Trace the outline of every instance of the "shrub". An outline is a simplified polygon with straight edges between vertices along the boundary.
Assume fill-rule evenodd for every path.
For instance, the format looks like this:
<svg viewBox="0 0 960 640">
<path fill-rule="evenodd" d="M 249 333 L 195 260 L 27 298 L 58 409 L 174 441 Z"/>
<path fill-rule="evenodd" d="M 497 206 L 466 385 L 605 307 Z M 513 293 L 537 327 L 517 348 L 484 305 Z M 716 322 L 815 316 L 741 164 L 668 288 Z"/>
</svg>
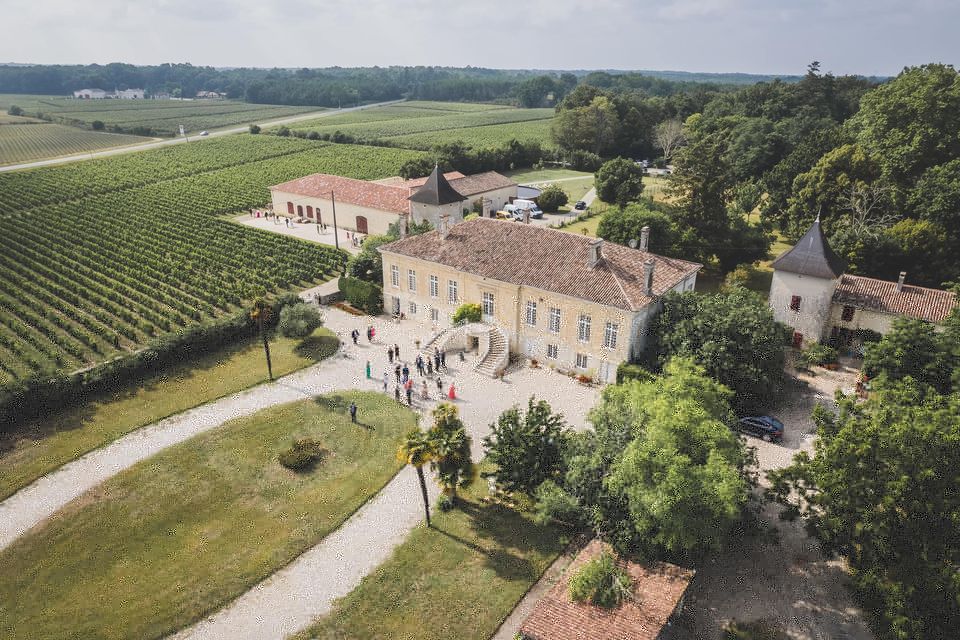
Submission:
<svg viewBox="0 0 960 640">
<path fill-rule="evenodd" d="M 319 140 L 320 136 L 319 132 L 315 131 L 311 131 L 306 134 L 306 138 L 310 140 Z"/>
<path fill-rule="evenodd" d="M 255 124 L 250 124 L 249 127 L 249 133 L 252 134 L 258 134 L 261 132 L 261 128 L 259 125 Z"/>
<path fill-rule="evenodd" d="M 653 380 L 654 376 L 651 372 L 639 364 L 623 362 L 618 367 L 616 377 L 617 384 L 621 384 L 628 381 L 637 380 L 644 382 L 648 382 Z"/>
<path fill-rule="evenodd" d="M 13 116 L 23 116 L 23 109 L 16 105 L 11 105 L 8 109 L 7 114 Z"/>
<path fill-rule="evenodd" d="M 312 439 L 300 439 L 294 441 L 290 449 L 279 454 L 278 459 L 281 465 L 294 471 L 305 471 L 311 469 L 327 455 L 328 451 L 322 447 L 320 442 Z"/>
<path fill-rule="evenodd" d="M 441 494 L 437 500 L 436 506 L 439 511 L 443 512 L 447 512 L 451 510 L 455 507 L 455 503 L 453 498 L 449 495 Z"/>
<path fill-rule="evenodd" d="M 281 126 L 276 130 L 276 135 L 282 137 L 289 137 L 291 133 L 289 128 L 285 126 Z"/>
<path fill-rule="evenodd" d="M 285 306 L 280 313 L 279 326 L 280 331 L 284 336 L 301 338 L 309 335 L 324 322 L 317 307 L 301 302 L 296 304 Z"/>
<path fill-rule="evenodd" d="M 562 206 L 568 203 L 569 198 L 565 191 L 559 186 L 555 184 L 551 184 L 544 188 L 537 199 L 537 201 L 542 210 L 548 212 L 555 212 Z"/>
<path fill-rule="evenodd" d="M 799 354 L 799 360 L 808 366 L 816 365 L 821 366 L 837 362 L 838 353 L 837 349 L 825 344 L 819 343 L 813 343 Z"/>
<path fill-rule="evenodd" d="M 574 601 L 581 602 L 588 600 L 592 604 L 608 609 L 613 609 L 620 605 L 630 591 L 632 584 L 630 576 L 621 568 L 617 564 L 613 555 L 605 551 L 601 555 L 585 564 L 569 580 L 569 594 Z"/>
<path fill-rule="evenodd" d="M 537 488 L 534 495 L 536 507 L 535 518 L 536 522 L 543 525 L 555 522 L 569 526 L 579 526 L 583 511 L 577 499 L 569 493 L 563 490 L 558 484 L 551 480 L 547 480 Z"/>
<path fill-rule="evenodd" d="M 105 122 L 98 120 L 94 120 L 91 124 L 92 129 L 95 131 L 103 131 L 105 128 Z"/>
<path fill-rule="evenodd" d="M 464 303 L 457 308 L 452 317 L 452 322 L 456 324 L 474 322 L 480 322 L 482 315 L 482 309 L 480 305 L 476 303 Z"/>
<path fill-rule="evenodd" d="M 350 304 L 367 313 L 373 315 L 381 313 L 383 308 L 383 292 L 379 286 L 353 277 L 344 276 L 339 279 L 339 289 Z"/>
</svg>

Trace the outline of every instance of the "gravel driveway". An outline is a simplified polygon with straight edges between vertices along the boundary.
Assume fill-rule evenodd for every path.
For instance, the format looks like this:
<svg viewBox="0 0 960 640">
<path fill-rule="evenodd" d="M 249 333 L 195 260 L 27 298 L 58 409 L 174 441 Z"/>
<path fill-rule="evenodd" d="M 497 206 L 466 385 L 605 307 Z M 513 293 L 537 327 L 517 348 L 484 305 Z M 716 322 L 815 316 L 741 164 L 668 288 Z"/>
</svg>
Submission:
<svg viewBox="0 0 960 640">
<path fill-rule="evenodd" d="M 775 533 L 745 540 L 697 569 L 697 574 L 687 594 L 686 608 L 671 639 L 720 640 L 724 626 L 731 621 L 748 622 L 763 619 L 795 640 L 874 640 L 873 635 L 847 589 L 847 573 L 843 559 L 823 557 L 817 542 L 808 536 L 800 523 L 779 521 L 780 506 L 768 503 L 762 510 L 761 519 L 775 529 Z M 783 444 L 768 443 L 748 437 L 748 443 L 756 447 L 761 470 L 769 470 L 788 465 L 795 454 L 802 450 L 812 453 L 815 427 L 810 416 L 816 402 L 825 403 L 834 408 L 833 395 L 837 388 L 852 392 L 857 370 L 845 367 L 833 373 L 817 367 L 815 375 L 791 371 L 781 403 L 772 413 L 786 424 Z"/>
</svg>

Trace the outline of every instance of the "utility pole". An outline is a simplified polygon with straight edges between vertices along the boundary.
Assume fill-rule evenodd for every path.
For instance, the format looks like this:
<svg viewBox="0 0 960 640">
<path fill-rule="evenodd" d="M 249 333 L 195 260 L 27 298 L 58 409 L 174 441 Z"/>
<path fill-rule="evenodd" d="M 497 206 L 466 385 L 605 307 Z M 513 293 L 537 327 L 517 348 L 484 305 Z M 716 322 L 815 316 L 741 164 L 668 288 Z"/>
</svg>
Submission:
<svg viewBox="0 0 960 640">
<path fill-rule="evenodd" d="M 331 195 L 332 211 L 334 231 L 335 241 L 335 248 L 339 250 L 338 234 L 336 218 L 335 199 L 334 193 L 335 192 L 331 191 Z"/>
</svg>

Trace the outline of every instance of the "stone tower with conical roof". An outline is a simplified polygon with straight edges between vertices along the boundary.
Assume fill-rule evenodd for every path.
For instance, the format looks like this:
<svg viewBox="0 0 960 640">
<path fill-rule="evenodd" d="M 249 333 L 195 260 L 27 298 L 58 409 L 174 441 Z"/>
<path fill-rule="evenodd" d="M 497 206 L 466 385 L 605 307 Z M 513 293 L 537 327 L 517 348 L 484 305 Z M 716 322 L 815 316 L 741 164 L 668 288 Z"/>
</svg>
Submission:
<svg viewBox="0 0 960 640">
<path fill-rule="evenodd" d="M 437 229 L 442 215 L 447 214 L 451 223 L 463 221 L 463 202 L 467 199 L 452 187 L 439 168 L 435 166 L 427 181 L 409 197 L 411 218 L 415 222 L 428 221 Z"/>
<path fill-rule="evenodd" d="M 836 255 L 830 247 L 823 233 L 818 215 L 815 221 L 796 245 L 777 258 L 772 265 L 774 269 L 769 296 L 769 304 L 776 319 L 794 328 L 793 345 L 799 347 L 810 342 L 820 342 L 825 337 L 834 293 L 846 266 L 842 258 Z"/>
</svg>

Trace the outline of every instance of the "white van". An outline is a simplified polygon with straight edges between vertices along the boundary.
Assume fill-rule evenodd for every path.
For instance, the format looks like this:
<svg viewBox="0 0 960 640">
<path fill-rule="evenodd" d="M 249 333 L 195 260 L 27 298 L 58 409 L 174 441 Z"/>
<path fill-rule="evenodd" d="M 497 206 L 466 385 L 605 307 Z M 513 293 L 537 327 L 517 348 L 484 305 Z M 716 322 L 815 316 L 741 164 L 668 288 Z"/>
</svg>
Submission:
<svg viewBox="0 0 960 640">
<path fill-rule="evenodd" d="M 522 199 L 515 199 L 512 204 L 516 215 L 518 219 L 522 219 L 523 211 L 529 211 L 531 218 L 538 219 L 543 217 L 543 211 L 538 207 L 536 203 L 530 200 Z"/>
</svg>

